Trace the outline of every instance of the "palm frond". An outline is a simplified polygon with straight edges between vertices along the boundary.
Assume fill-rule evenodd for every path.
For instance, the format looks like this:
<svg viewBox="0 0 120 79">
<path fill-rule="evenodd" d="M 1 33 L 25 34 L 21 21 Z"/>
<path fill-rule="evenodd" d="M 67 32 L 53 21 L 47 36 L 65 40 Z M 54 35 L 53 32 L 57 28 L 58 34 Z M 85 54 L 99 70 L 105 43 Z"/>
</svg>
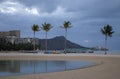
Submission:
<svg viewBox="0 0 120 79">
<path fill-rule="evenodd" d="M 39 26 L 35 24 L 33 24 L 32 29 L 32 31 L 37 32 L 35 31 L 40 31 Z"/>
<path fill-rule="evenodd" d="M 41 29 L 42 29 L 47 32 L 48 31 L 52 28 L 54 27 L 50 25 L 52 24 L 48 23 L 44 22 L 46 23 L 43 23 Z"/>
<path fill-rule="evenodd" d="M 69 21 L 64 21 L 63 26 L 59 26 L 62 28 L 67 29 L 72 27 L 71 24 L 71 22 Z"/>
<path fill-rule="evenodd" d="M 113 30 L 112 27 L 113 26 L 111 26 L 107 24 L 107 25 L 102 28 L 101 29 L 102 34 L 104 34 L 104 35 L 112 37 L 112 34 L 115 32 L 111 30 Z"/>
</svg>

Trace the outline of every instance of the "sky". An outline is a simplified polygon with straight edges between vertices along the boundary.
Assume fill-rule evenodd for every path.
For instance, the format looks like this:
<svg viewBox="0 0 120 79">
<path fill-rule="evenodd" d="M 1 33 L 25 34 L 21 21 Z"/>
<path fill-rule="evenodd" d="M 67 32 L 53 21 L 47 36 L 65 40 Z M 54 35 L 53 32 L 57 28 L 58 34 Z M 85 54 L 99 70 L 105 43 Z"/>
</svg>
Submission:
<svg viewBox="0 0 120 79">
<path fill-rule="evenodd" d="M 108 38 L 108 46 L 110 50 L 120 50 L 120 0 L 0 0 L 0 31 L 19 30 L 21 31 L 21 37 L 33 37 L 33 32 L 31 29 L 32 25 L 35 24 L 39 25 L 40 26 L 45 22 L 50 23 L 53 27 L 48 33 L 48 38 L 52 38 L 58 36 L 64 36 L 65 32 L 65 30 L 59 27 L 63 25 L 64 21 L 70 21 L 72 25 L 72 28 L 68 29 L 67 35 L 67 39 L 73 42 L 83 46 L 87 47 L 104 46 L 104 40 L 105 36 L 101 33 L 100 29 L 104 27 L 104 26 L 108 24 L 113 27 L 113 29 L 115 32 L 112 37 L 113 38 Z M 36 36 L 37 38 L 44 39 L 45 37 L 45 32 L 42 30 L 38 32 L 37 31 Z"/>
</svg>

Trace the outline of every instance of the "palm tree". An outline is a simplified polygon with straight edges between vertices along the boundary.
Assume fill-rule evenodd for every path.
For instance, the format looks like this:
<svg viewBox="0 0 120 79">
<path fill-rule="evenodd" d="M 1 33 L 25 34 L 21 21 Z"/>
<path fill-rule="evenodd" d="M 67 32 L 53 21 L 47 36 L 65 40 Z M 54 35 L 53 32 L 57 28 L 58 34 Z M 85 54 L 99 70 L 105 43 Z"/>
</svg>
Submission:
<svg viewBox="0 0 120 79">
<path fill-rule="evenodd" d="M 45 53 L 47 50 L 47 33 L 52 27 L 50 23 L 46 23 L 45 21 L 44 25 L 43 23 L 41 28 L 46 32 L 45 36 L 46 40 L 45 45 Z"/>
<path fill-rule="evenodd" d="M 111 35 L 115 32 L 111 30 L 113 30 L 112 27 L 113 26 L 107 25 L 102 28 L 101 29 L 102 34 L 105 35 L 105 56 L 107 53 L 106 49 L 107 51 L 107 42 L 108 36 L 111 37 L 113 36 Z"/>
<path fill-rule="evenodd" d="M 35 34 L 37 31 L 41 31 L 39 30 L 39 26 L 35 24 L 33 24 L 32 29 L 32 30 L 34 33 L 34 43 L 33 47 L 34 45 L 33 50 L 35 50 Z"/>
<path fill-rule="evenodd" d="M 60 26 L 60 27 L 65 29 L 65 46 L 64 51 L 66 55 L 66 53 L 67 42 L 66 37 L 67 39 L 67 30 L 72 27 L 71 24 L 71 22 L 69 21 L 64 21 L 63 26 Z"/>
</svg>

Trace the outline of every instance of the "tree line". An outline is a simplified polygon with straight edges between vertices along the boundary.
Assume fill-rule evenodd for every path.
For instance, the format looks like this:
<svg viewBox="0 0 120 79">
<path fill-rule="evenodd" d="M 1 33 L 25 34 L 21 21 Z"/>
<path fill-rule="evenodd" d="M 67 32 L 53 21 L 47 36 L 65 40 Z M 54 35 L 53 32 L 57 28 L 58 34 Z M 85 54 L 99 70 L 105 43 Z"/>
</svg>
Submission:
<svg viewBox="0 0 120 79">
<path fill-rule="evenodd" d="M 47 22 L 43 23 L 41 27 L 37 26 L 39 25 L 34 24 L 32 27 L 32 29 L 34 33 L 34 39 L 35 37 L 35 32 L 41 31 L 40 30 L 40 28 L 45 31 L 45 36 L 46 40 L 45 45 L 45 51 L 47 51 L 47 33 L 53 26 L 52 27 L 50 23 L 45 23 Z M 107 42 L 108 36 L 111 37 L 112 37 L 112 35 L 114 32 L 112 26 L 111 26 L 108 24 L 106 25 L 102 28 L 100 29 L 102 30 L 100 30 L 103 35 L 105 35 L 105 49 L 107 49 Z M 65 29 L 65 37 L 66 39 L 67 37 L 67 32 L 68 28 L 69 28 L 73 27 L 71 26 L 71 22 L 69 21 L 64 21 L 63 25 L 61 26 L 60 27 L 64 29 Z M 67 42 L 65 38 L 65 40 L 64 44 L 65 42 L 65 46 L 64 51 L 66 55 Z M 107 50 L 105 50 L 105 54 L 107 54 Z M 35 49 L 35 45 L 34 46 L 34 51 Z M 35 44 L 35 42 L 33 43 Z"/>
<path fill-rule="evenodd" d="M 16 44 L 15 42 L 13 43 L 10 42 L 5 39 L 7 38 L 0 38 L 0 51 L 12 51 L 25 50 L 33 50 L 33 44 L 31 43 L 20 43 Z M 39 44 L 34 46 L 36 46 L 36 48 L 40 48 L 40 45 Z"/>
<path fill-rule="evenodd" d="M 6 42 L 5 39 L 0 40 L 0 50 L 21 50 L 19 49 L 28 50 L 36 50 L 36 48 L 40 48 L 40 46 L 38 45 L 36 45 L 35 40 L 35 36 L 36 32 L 43 30 L 45 31 L 45 41 L 46 39 L 45 44 L 45 52 L 47 52 L 47 36 L 48 32 L 54 27 L 49 23 L 45 22 L 40 26 L 36 25 L 38 24 L 33 24 L 31 28 L 33 32 L 34 38 L 34 43 L 33 44 L 29 43 L 12 44 L 11 42 Z M 112 37 L 112 35 L 114 32 L 112 26 L 111 26 L 108 24 L 106 25 L 102 28 L 100 30 L 103 35 L 105 35 L 105 48 L 107 49 L 107 44 L 108 37 Z M 60 28 L 63 28 L 65 31 L 65 35 L 64 35 L 66 39 L 67 37 L 67 33 L 68 29 L 72 27 L 72 25 L 70 21 L 64 21 L 64 22 Z M 64 51 L 66 55 L 67 42 L 65 38 L 64 45 L 65 45 L 64 48 L 65 46 Z M 105 54 L 107 54 L 107 50 L 106 50 L 105 49 Z"/>
<path fill-rule="evenodd" d="M 35 33 L 39 31 L 40 31 L 40 29 L 44 30 L 45 32 L 45 40 L 46 38 L 45 45 L 45 52 L 47 52 L 47 34 L 49 30 L 53 28 L 53 26 L 49 23 L 44 22 L 42 25 L 42 26 L 39 27 L 37 24 L 33 24 L 32 29 L 32 30 L 34 34 L 34 47 L 33 47 L 35 51 Z M 67 32 L 68 28 L 71 28 L 71 22 L 69 21 L 64 21 L 63 25 L 59 27 L 66 29 L 65 30 L 65 38 L 68 38 L 67 37 Z M 66 54 L 66 49 L 67 45 L 66 47 L 67 43 L 66 39 L 65 40 L 65 47 L 64 51 Z"/>
</svg>

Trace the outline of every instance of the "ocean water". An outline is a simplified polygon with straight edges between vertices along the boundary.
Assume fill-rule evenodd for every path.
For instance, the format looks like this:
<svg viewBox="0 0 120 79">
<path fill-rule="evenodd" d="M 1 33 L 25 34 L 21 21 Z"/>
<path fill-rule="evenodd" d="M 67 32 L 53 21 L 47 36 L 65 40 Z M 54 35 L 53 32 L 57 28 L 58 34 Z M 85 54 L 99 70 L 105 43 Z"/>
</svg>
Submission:
<svg viewBox="0 0 120 79">
<path fill-rule="evenodd" d="M 32 60 L 0 60 L 0 76 L 9 76 L 20 75 L 29 74 L 42 73 L 55 72 L 69 70 L 81 68 L 83 68 L 95 65 L 96 64 L 92 62 L 76 61 L 48 61 Z"/>
</svg>

